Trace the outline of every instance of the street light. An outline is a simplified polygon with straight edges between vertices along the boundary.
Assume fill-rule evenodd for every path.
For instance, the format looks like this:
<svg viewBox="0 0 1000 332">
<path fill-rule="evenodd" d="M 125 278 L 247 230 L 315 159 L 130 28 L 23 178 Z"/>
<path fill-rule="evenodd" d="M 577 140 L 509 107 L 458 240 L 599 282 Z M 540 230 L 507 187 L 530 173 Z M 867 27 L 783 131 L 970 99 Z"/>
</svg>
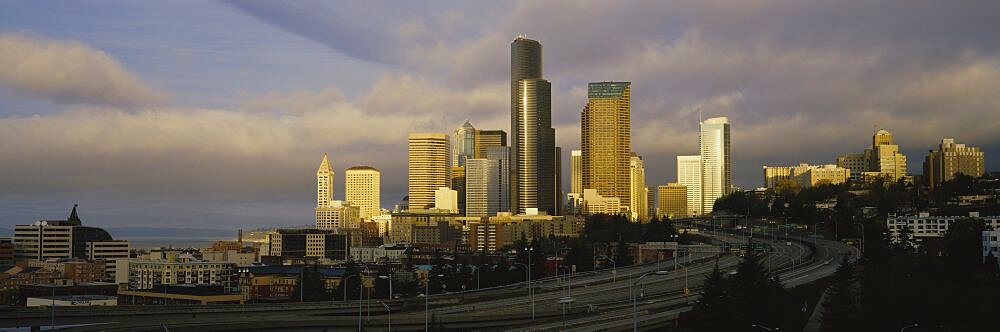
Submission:
<svg viewBox="0 0 1000 332">
<path fill-rule="evenodd" d="M 526 271 L 527 271 L 527 282 L 528 288 L 527 288 L 529 295 L 531 305 L 532 319 L 533 321 L 534 319 L 534 311 L 535 313 L 533 293 L 531 290 L 531 282 L 530 265 L 527 265 L 523 263 L 514 263 L 513 266 L 515 266 L 519 265 L 524 266 Z M 530 256 L 529 254 L 529 258 L 530 260 Z"/>
<path fill-rule="evenodd" d="M 533 290 L 531 282 L 531 267 L 532 263 L 531 262 L 533 247 L 528 247 L 524 249 L 528 252 L 528 263 L 527 267 L 528 275 L 528 288 L 529 296 L 531 304 L 531 312 L 532 322 L 535 318 L 535 308 L 534 303 Z"/>
<path fill-rule="evenodd" d="M 630 292 L 632 296 L 633 304 L 632 309 L 633 331 L 638 331 L 637 326 L 637 297 L 634 289 L 637 284 L 645 277 L 652 274 L 659 275 L 665 275 L 669 273 L 668 271 L 657 271 L 653 272 L 648 272 L 643 274 L 638 278 L 634 281 L 630 288 Z"/>
<path fill-rule="evenodd" d="M 917 327 L 919 327 L 919 324 L 917 323 L 915 323 L 908 326 L 906 326 L 900 329 L 900 332 L 904 332 L 906 330 L 910 328 Z"/>
<path fill-rule="evenodd" d="M 773 329 L 766 326 L 756 324 L 752 324 L 751 327 L 762 329 L 768 331 L 780 331 L 780 328 L 773 328 Z"/>
<path fill-rule="evenodd" d="M 377 301 L 385 307 L 387 314 L 387 330 L 391 332 L 391 311 L 389 307 L 386 303 L 382 301 Z"/>
<path fill-rule="evenodd" d="M 428 311 L 429 305 L 429 286 L 431 279 L 429 274 L 427 280 L 425 283 L 425 292 L 424 296 L 425 298 L 425 331 L 429 331 L 429 324 L 428 326 L 429 318 Z M 437 277 L 444 277 L 444 274 L 438 274 Z"/>
<path fill-rule="evenodd" d="M 615 282 L 616 280 L 616 263 L 613 259 L 606 255 L 600 255 L 604 258 L 612 262 L 612 281 Z"/>
<path fill-rule="evenodd" d="M 352 274 L 345 277 L 343 281 L 344 286 L 343 289 L 343 301 L 346 303 L 348 300 L 346 292 L 347 292 L 347 284 L 348 280 L 352 277 L 357 277 L 359 276 L 355 275 Z"/>
<path fill-rule="evenodd" d="M 378 276 L 378 278 L 383 279 L 387 279 L 389 283 L 389 290 L 388 299 L 391 300 L 393 299 L 392 282 L 392 275 L 391 273 L 387 276 L 381 276 L 383 275 Z"/>
</svg>

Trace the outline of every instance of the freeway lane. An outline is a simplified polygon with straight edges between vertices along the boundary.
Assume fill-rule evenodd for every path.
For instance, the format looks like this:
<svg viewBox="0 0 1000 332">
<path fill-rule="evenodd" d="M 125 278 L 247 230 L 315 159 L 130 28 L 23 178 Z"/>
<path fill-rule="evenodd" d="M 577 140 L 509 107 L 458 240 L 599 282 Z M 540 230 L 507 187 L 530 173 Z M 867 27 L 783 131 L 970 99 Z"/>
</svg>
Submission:
<svg viewBox="0 0 1000 332">
<path fill-rule="evenodd" d="M 855 248 L 833 241 L 809 238 L 802 240 L 814 243 L 817 249 L 812 260 L 808 264 L 779 273 L 787 286 L 792 287 L 807 283 L 832 274 L 836 269 L 837 263 L 841 254 L 848 254 L 858 258 L 859 251 Z M 631 313 L 630 308 L 625 308 L 595 315 L 593 314 L 569 320 L 564 328 L 562 322 L 557 322 L 533 326 L 530 330 L 565 330 L 574 331 L 619 330 L 628 329 L 631 325 Z M 641 327 L 648 328 L 655 328 L 669 325 L 671 320 L 676 319 L 679 313 L 692 309 L 687 303 L 694 300 L 697 295 L 691 296 L 688 300 L 676 293 L 672 295 L 668 293 L 666 299 L 651 301 L 645 299 L 640 300 L 637 312 Z M 627 311 L 628 315 L 622 315 Z"/>
<path fill-rule="evenodd" d="M 57 324 L 83 324 L 97 322 L 114 322 L 102 326 L 99 330 L 163 330 L 164 325 L 173 330 L 248 330 L 284 327 L 304 330 L 328 327 L 341 329 L 357 327 L 357 303 L 324 303 L 191 307 L 122 307 L 81 317 L 65 317 L 72 311 L 58 312 Z M 436 319 L 443 321 L 447 327 L 468 329 L 477 326 L 493 329 L 507 328 L 539 330 L 559 328 L 562 323 L 562 306 L 556 302 L 566 294 L 555 277 L 536 283 L 536 321 L 530 321 L 530 302 L 523 288 L 513 293 L 506 287 L 430 297 L 431 302 L 463 301 L 456 304 L 434 304 Z M 567 325 L 591 329 L 597 326 L 629 324 L 630 316 L 624 319 L 620 316 L 622 312 L 630 313 L 629 287 L 632 279 L 644 273 L 661 269 L 672 270 L 674 263 L 668 262 L 619 268 L 614 283 L 609 270 L 577 274 L 572 279 L 572 294 L 577 301 L 567 317 Z M 806 283 L 829 274 L 836 268 L 836 256 L 842 252 L 852 252 L 850 248 L 833 241 L 805 238 L 803 242 L 815 242 L 816 252 L 795 240 L 790 246 L 780 239 L 767 240 L 774 249 L 767 260 L 775 271 L 782 271 L 782 276 L 788 285 Z M 662 313 L 686 309 L 688 301 L 697 297 L 693 294 L 685 298 L 679 291 L 684 288 L 683 268 L 663 276 L 650 276 L 645 279 L 639 307 L 640 317 L 645 322 L 661 324 L 667 317 Z M 689 286 L 695 290 L 717 261 L 723 270 L 730 271 L 739 262 L 739 257 L 724 255 L 717 258 L 707 253 L 693 253 L 688 257 L 679 257 L 680 262 L 691 261 L 687 266 Z M 405 312 L 401 302 L 393 302 L 393 329 L 421 330 L 423 326 L 423 300 L 411 300 Z M 369 328 L 377 328 L 386 322 L 379 305 L 374 303 Z M 743 241 L 739 235 L 712 233 L 715 238 L 734 243 Z M 33 320 L 43 326 L 48 324 L 47 310 Z M 0 314 L 0 321 L 7 327 L 11 322 Z M 98 330 L 94 327 L 80 327 L 72 330 Z M 792 261 L 797 269 L 791 271 Z"/>
</svg>

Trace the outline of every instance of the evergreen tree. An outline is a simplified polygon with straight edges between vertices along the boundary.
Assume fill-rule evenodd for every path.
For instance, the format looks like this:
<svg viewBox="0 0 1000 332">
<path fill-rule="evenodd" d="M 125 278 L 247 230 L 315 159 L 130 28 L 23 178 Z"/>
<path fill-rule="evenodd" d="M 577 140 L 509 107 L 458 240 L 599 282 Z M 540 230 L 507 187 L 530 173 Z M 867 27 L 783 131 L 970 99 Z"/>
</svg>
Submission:
<svg viewBox="0 0 1000 332">
<path fill-rule="evenodd" d="M 625 242 L 619 242 L 617 248 L 615 262 L 619 267 L 629 266 L 633 264 L 633 258 L 631 252 L 629 243 Z"/>
<path fill-rule="evenodd" d="M 853 265 L 849 260 L 847 255 L 844 255 L 838 268 L 833 277 L 833 283 L 827 291 L 826 298 L 823 304 L 822 323 L 821 327 L 823 331 L 843 331 L 848 330 L 854 327 L 857 317 L 857 311 L 859 303 L 859 295 L 856 290 L 856 284 L 855 270 Z"/>
<path fill-rule="evenodd" d="M 730 287 L 716 261 L 713 271 L 706 278 L 703 284 L 702 295 L 693 307 L 692 315 L 698 330 L 711 331 L 721 331 L 727 329 L 727 320 L 721 319 L 717 319 L 717 313 L 732 312 L 732 307 Z"/>
<path fill-rule="evenodd" d="M 325 286 L 322 280 L 322 276 L 315 264 L 310 267 L 303 266 L 300 276 L 300 281 L 294 289 L 291 298 L 296 301 L 323 301 L 332 299 L 329 293 L 325 288 Z"/>
</svg>

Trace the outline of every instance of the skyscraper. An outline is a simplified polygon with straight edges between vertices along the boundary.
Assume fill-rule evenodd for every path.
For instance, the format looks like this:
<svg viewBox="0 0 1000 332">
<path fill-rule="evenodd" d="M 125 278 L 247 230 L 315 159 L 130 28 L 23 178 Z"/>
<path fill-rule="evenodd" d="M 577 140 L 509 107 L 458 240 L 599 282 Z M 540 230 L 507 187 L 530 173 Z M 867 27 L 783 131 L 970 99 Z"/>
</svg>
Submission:
<svg viewBox="0 0 1000 332">
<path fill-rule="evenodd" d="M 510 206 L 511 202 L 510 193 L 511 186 L 510 185 L 510 147 L 504 146 L 493 146 L 487 148 L 486 158 L 492 162 L 496 162 L 497 166 L 497 173 L 493 175 L 496 179 L 498 188 L 496 197 L 489 198 L 497 201 L 498 212 L 510 212 Z"/>
<path fill-rule="evenodd" d="M 410 210 L 424 210 L 434 208 L 435 192 L 438 188 L 450 186 L 450 179 L 449 140 L 447 134 L 435 133 L 418 133 L 409 135 L 408 174 L 408 203 Z"/>
<path fill-rule="evenodd" d="M 454 138 L 452 156 L 452 166 L 464 166 L 466 158 L 467 159 L 475 158 L 476 140 L 477 131 L 468 120 L 463 125 L 454 131 Z"/>
<path fill-rule="evenodd" d="M 537 208 L 541 211 L 552 213 L 557 212 L 555 195 L 559 192 L 554 187 L 557 182 L 555 178 L 555 131 L 551 126 L 551 84 L 542 78 L 542 48 L 539 42 L 522 36 L 517 37 L 511 44 L 511 177 L 511 207 L 513 213 L 523 213 L 529 208 Z"/>
<path fill-rule="evenodd" d="M 730 193 L 732 185 L 730 148 L 730 126 L 726 117 L 717 117 L 704 120 L 701 124 L 700 147 L 702 178 L 701 190 L 702 194 L 701 211 L 706 214 L 712 212 L 715 201 L 725 195 Z"/>
<path fill-rule="evenodd" d="M 669 218 L 686 217 L 690 210 L 688 207 L 688 188 L 681 184 L 677 183 L 669 183 L 666 185 L 662 185 L 658 187 L 659 202 L 658 215 L 661 218 Z"/>
<path fill-rule="evenodd" d="M 316 174 L 317 182 L 317 201 L 316 208 L 329 206 L 329 202 L 333 200 L 334 184 L 334 178 L 335 174 L 329 162 L 327 155 L 325 153 Z"/>
<path fill-rule="evenodd" d="M 466 216 L 473 217 L 480 217 L 495 216 L 499 209 L 500 184 L 499 181 L 499 160 L 482 159 L 474 158 L 467 160 L 466 167 L 466 179 L 467 179 L 465 191 L 466 197 Z"/>
<path fill-rule="evenodd" d="M 487 149 L 491 147 L 507 147 L 507 133 L 502 130 L 477 130 L 475 138 L 475 158 L 487 158 Z"/>
<path fill-rule="evenodd" d="M 630 182 L 630 82 L 602 82 L 588 84 L 588 103 L 581 112 L 582 185 L 586 189 L 595 189 L 601 196 L 619 198 L 622 206 L 633 208 Z"/>
<path fill-rule="evenodd" d="M 571 193 L 582 193 L 583 188 L 582 181 L 582 150 L 571 150 Z"/>
<path fill-rule="evenodd" d="M 457 212 L 461 214 L 465 214 L 466 200 L 465 202 L 466 186 L 466 166 L 452 166 L 450 169 L 450 188 L 458 192 L 458 196 L 457 200 L 458 208 Z M 463 162 L 464 164 L 464 160 L 469 160 L 464 158 Z"/>
<path fill-rule="evenodd" d="M 687 192 L 687 204 L 688 216 L 696 216 L 702 214 L 702 193 L 701 188 L 702 182 L 701 157 L 697 155 L 692 156 L 677 156 L 677 179 L 678 183 L 686 188 Z"/>
<path fill-rule="evenodd" d="M 370 166 L 357 166 L 346 169 L 345 174 L 345 200 L 354 206 L 359 207 L 359 218 L 367 220 L 374 216 L 380 215 L 380 171 Z"/>
<path fill-rule="evenodd" d="M 631 153 L 629 166 L 630 182 L 629 190 L 630 192 L 630 209 L 633 221 L 644 221 L 648 220 L 648 199 L 646 191 L 645 181 L 644 164 L 642 158 L 635 153 Z"/>
</svg>

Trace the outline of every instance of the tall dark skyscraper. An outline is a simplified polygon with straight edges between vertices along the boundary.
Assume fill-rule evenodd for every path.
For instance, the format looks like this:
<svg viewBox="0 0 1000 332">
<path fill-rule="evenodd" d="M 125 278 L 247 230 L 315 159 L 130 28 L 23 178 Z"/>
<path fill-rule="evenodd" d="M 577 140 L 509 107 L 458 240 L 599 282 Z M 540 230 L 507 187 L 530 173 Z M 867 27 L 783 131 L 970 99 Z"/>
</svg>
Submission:
<svg viewBox="0 0 1000 332">
<path fill-rule="evenodd" d="M 511 189 L 511 212 L 524 213 L 526 209 L 533 208 L 552 214 L 558 214 L 557 206 L 559 190 L 557 190 L 555 132 L 551 124 L 551 84 L 542 78 L 542 45 L 537 41 L 528 39 L 522 35 L 517 37 L 511 44 Z"/>
</svg>

